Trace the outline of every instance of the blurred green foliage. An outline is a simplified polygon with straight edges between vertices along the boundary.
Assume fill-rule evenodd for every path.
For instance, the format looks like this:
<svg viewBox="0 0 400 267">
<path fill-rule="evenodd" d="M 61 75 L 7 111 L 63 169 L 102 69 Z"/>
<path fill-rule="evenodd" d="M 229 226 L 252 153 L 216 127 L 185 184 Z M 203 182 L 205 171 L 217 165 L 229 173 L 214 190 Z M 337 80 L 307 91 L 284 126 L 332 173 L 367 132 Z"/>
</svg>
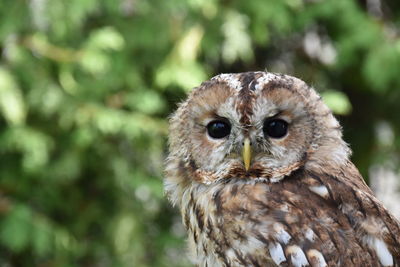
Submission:
<svg viewBox="0 0 400 267">
<path fill-rule="evenodd" d="M 389 160 L 396 163 L 400 144 L 400 37 L 400 1 L 302 0 L 72 0 L 2 0 L 0 7 L 0 266 L 190 266 L 185 255 L 184 232 L 179 217 L 163 197 L 162 180 L 163 159 L 166 153 L 167 116 L 192 87 L 221 72 L 237 72 L 266 69 L 290 74 L 301 78 L 318 89 L 344 125 L 345 138 L 355 151 L 353 159 L 367 179 L 369 165 Z M 394 138 L 389 140 L 379 133 L 382 122 Z"/>
</svg>

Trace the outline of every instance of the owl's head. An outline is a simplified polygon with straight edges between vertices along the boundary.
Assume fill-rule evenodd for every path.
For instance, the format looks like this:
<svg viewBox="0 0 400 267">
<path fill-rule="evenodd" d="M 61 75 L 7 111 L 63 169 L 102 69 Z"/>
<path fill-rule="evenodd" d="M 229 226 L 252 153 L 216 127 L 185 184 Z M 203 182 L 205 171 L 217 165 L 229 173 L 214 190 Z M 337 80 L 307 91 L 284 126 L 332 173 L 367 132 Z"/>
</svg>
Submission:
<svg viewBox="0 0 400 267">
<path fill-rule="evenodd" d="M 348 159 L 349 149 L 342 139 L 341 128 L 338 122 L 316 92 L 302 81 L 293 77 L 265 72 L 248 72 L 236 74 L 221 74 L 195 88 L 172 116 L 170 122 L 170 152 L 167 162 L 167 179 L 184 179 L 180 182 L 196 182 L 208 184 L 225 179 L 259 179 L 277 182 L 299 168 L 321 168 L 328 165 L 334 166 L 343 163 Z"/>
</svg>

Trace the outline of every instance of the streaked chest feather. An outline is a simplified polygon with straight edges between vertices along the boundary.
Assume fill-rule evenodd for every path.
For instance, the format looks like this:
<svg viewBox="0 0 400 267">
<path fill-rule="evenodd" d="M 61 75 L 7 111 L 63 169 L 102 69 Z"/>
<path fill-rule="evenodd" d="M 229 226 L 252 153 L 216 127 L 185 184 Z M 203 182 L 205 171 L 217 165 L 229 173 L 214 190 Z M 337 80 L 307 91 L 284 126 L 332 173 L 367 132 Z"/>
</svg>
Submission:
<svg viewBox="0 0 400 267">
<path fill-rule="evenodd" d="M 184 223 L 188 230 L 188 235 L 191 253 L 195 263 L 200 266 L 275 266 L 279 265 L 290 266 L 393 266 L 393 258 L 387 247 L 378 234 L 372 232 L 381 232 L 383 228 L 375 221 L 364 221 L 364 226 L 359 225 L 356 230 L 345 213 L 339 213 L 327 195 L 327 188 L 309 186 L 306 191 L 301 188 L 294 191 L 290 184 L 268 184 L 264 182 L 221 183 L 210 186 L 198 184 L 187 189 L 183 194 L 181 206 Z M 348 216 L 353 216 L 349 210 Z"/>
</svg>

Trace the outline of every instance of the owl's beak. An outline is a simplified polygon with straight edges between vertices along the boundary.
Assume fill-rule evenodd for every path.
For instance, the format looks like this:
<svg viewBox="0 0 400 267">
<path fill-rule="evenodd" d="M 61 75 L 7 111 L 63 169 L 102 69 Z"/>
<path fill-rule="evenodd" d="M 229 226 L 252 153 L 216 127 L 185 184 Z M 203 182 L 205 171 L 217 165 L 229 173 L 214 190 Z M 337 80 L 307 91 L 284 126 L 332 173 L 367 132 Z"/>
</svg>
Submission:
<svg viewBox="0 0 400 267">
<path fill-rule="evenodd" d="M 244 143 L 242 155 L 243 156 L 243 160 L 246 171 L 248 171 L 250 167 L 251 159 L 251 149 L 250 142 L 249 138 L 245 138 Z"/>
</svg>

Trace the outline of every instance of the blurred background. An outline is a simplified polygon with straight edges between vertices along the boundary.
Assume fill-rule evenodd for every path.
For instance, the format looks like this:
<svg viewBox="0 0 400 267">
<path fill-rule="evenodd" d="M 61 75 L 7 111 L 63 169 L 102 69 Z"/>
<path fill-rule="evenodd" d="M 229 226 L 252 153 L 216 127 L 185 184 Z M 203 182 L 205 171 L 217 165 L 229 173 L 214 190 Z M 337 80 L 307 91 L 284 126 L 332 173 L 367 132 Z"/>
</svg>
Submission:
<svg viewBox="0 0 400 267">
<path fill-rule="evenodd" d="M 296 76 L 317 88 L 344 126 L 344 137 L 354 150 L 353 159 L 367 181 L 391 210 L 399 216 L 399 181 L 398 173 L 400 144 L 400 2 L 396 0 L 251 0 L 6 0 L 0 1 L 0 266 L 191 266 L 185 254 L 185 233 L 179 216 L 163 196 L 162 178 L 163 162 L 166 154 L 167 117 L 191 88 L 219 73 L 258 70 L 281 72 Z"/>
</svg>

